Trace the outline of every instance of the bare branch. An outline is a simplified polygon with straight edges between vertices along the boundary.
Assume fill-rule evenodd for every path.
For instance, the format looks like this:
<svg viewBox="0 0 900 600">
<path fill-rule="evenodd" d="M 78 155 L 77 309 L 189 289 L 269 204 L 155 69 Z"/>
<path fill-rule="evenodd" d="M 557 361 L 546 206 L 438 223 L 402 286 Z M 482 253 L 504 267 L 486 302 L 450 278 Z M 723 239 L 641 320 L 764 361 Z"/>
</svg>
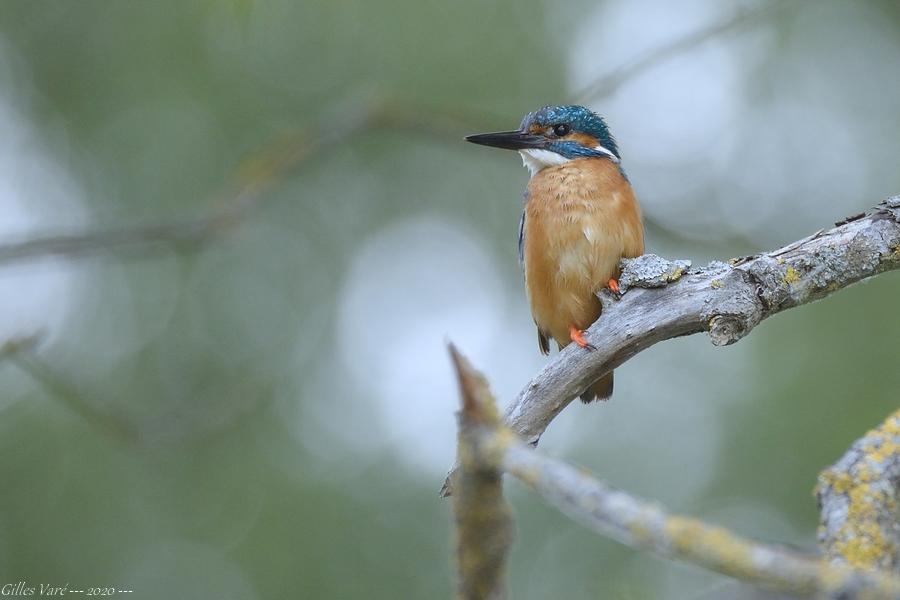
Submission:
<svg viewBox="0 0 900 600">
<path fill-rule="evenodd" d="M 748 334 L 761 320 L 784 310 L 814 301 L 861 280 L 889 270 L 900 269 L 900 195 L 882 203 L 867 215 L 847 221 L 829 230 L 824 230 L 773 252 L 733 260 L 728 263 L 716 262 L 695 271 L 685 270 L 685 263 L 673 263 L 650 254 L 625 262 L 621 281 L 634 287 L 618 302 L 604 292 L 600 294 L 604 305 L 602 317 L 586 331 L 586 338 L 597 350 L 588 352 L 572 344 L 560 352 L 521 392 L 505 413 L 506 423 L 529 443 L 536 444 L 552 420 L 591 383 L 652 345 L 671 338 L 706 331 L 714 345 L 729 345 Z M 450 488 L 448 479 L 442 489 L 442 495 L 449 495 Z M 669 280 L 674 282 L 657 289 L 639 289 L 653 287 Z M 662 281 L 658 278 L 663 271 L 671 274 Z"/>
<path fill-rule="evenodd" d="M 496 430 L 500 425 L 500 418 L 484 377 L 472 367 L 451 344 L 449 349 L 458 377 L 462 403 L 459 419 L 458 453 L 461 467 L 457 476 L 457 493 L 454 500 L 457 538 L 458 596 L 466 600 L 498 600 L 505 597 L 505 568 L 512 537 L 511 511 L 502 494 L 502 482 L 498 451 L 484 441 L 488 439 L 483 433 L 483 429 Z"/>
<path fill-rule="evenodd" d="M 288 135 L 269 144 L 261 151 L 247 158 L 236 170 L 236 184 L 223 193 L 219 208 L 204 216 L 158 223 L 116 227 L 79 233 L 49 234 L 22 241 L 0 243 L 0 265 L 16 261 L 31 260 L 52 256 L 75 258 L 109 252 L 137 255 L 151 254 L 173 247 L 182 250 L 197 250 L 211 240 L 243 223 L 260 208 L 267 192 L 280 180 L 303 165 L 310 158 L 318 156 L 356 134 L 374 126 L 383 116 L 381 103 L 368 102 L 361 106 L 343 113 L 350 118 L 342 118 L 337 126 L 332 124 L 328 131 L 315 135 L 300 134 Z"/>
<path fill-rule="evenodd" d="M 900 598 L 900 580 L 885 574 L 861 569 L 855 570 L 791 552 L 785 549 L 743 538 L 721 527 L 710 525 L 694 518 L 671 515 L 656 504 L 615 489 L 568 464 L 543 456 L 527 444 L 516 440 L 507 443 L 503 461 L 504 469 L 536 491 L 550 504 L 595 531 L 631 547 L 648 550 L 659 556 L 692 564 L 770 589 L 793 594 L 845 598 L 858 597 L 864 591 L 867 598 Z"/>
<path fill-rule="evenodd" d="M 25 334 L 9 338 L 0 346 L 0 362 L 4 361 L 21 354 L 32 351 L 42 340 L 45 334 L 42 332 L 33 332 L 35 333 Z"/>
<path fill-rule="evenodd" d="M 900 598 L 900 579 L 885 573 L 866 569 L 855 569 L 740 537 L 724 528 L 707 524 L 697 519 L 669 514 L 660 506 L 619 490 L 564 462 L 546 457 L 516 436 L 500 422 L 485 380 L 451 349 L 460 379 L 463 396 L 463 410 L 460 421 L 460 453 L 462 460 L 460 494 L 472 499 L 473 491 L 465 488 L 465 475 L 480 472 L 490 474 L 491 495 L 465 507 L 455 501 L 458 522 L 495 512 L 492 506 L 501 499 L 498 467 L 514 476 L 568 516 L 600 534 L 633 548 L 647 550 L 661 557 L 691 564 L 769 589 L 796 595 L 836 598 Z M 504 557 L 507 549 L 504 543 L 495 559 Z M 483 532 L 474 539 L 485 538 Z"/>
<path fill-rule="evenodd" d="M 120 226 L 87 232 L 46 234 L 30 239 L 0 243 L 0 265 L 16 261 L 40 259 L 51 256 L 74 258 L 112 252 L 120 254 L 141 255 L 151 254 L 173 247 L 180 250 L 196 250 L 212 239 L 245 221 L 259 206 L 266 190 L 281 177 L 304 162 L 307 158 L 342 142 L 354 134 L 379 127 L 429 136 L 444 141 L 461 126 L 488 128 L 491 120 L 486 115 L 446 108 L 427 110 L 414 106 L 401 106 L 396 99 L 370 98 L 361 105 L 342 112 L 341 126 L 334 128 L 333 121 L 328 131 L 317 136 L 297 135 L 288 137 L 268 146 L 259 154 L 251 157 L 238 168 L 246 174 L 235 189 L 226 193 L 224 205 L 207 215 L 158 223 Z M 787 3 L 776 2 L 758 9 L 737 11 L 734 16 L 664 45 L 628 63 L 588 85 L 576 98 L 586 101 L 610 95 L 630 79 L 662 61 L 689 50 L 716 36 L 756 23 Z"/>
<path fill-rule="evenodd" d="M 819 532 L 819 542 L 824 554 L 835 563 L 846 564 L 856 567 L 900 571 L 900 409 L 888 417 L 883 424 L 855 442 L 839 461 L 820 474 L 817 493 L 821 511 L 821 526 Z"/>
<path fill-rule="evenodd" d="M 97 409 L 49 366 L 37 357 L 34 351 L 43 336 L 42 332 L 9 339 L 0 346 L 0 361 L 7 361 L 20 369 L 27 374 L 55 397 L 60 399 L 68 408 L 90 425 L 120 441 L 135 441 L 137 434 L 134 427 L 123 418 L 105 413 Z"/>
<path fill-rule="evenodd" d="M 54 256 L 74 259 L 104 254 L 134 257 L 152 256 L 171 249 L 181 252 L 197 251 L 248 220 L 261 209 L 267 192 L 286 176 L 301 167 L 311 156 L 319 156 L 358 134 L 379 130 L 412 134 L 443 143 L 458 143 L 460 132 L 487 129 L 504 119 L 475 111 L 444 107 L 431 109 L 404 104 L 401 99 L 380 99 L 366 101 L 364 105 L 342 113 L 341 125 L 316 136 L 301 134 L 291 135 L 275 140 L 248 158 L 236 169 L 238 184 L 223 193 L 219 207 L 204 215 L 147 224 L 123 225 L 83 232 L 42 234 L 29 239 L 0 242 L 0 265 L 41 259 Z M 647 224 L 671 235 L 671 231 L 660 224 L 648 220 Z"/>
<path fill-rule="evenodd" d="M 630 79 L 663 62 L 691 50 L 716 37 L 754 25 L 770 17 L 773 12 L 788 6 L 787 2 L 774 2 L 759 8 L 737 10 L 734 15 L 658 47 L 639 57 L 604 75 L 586 86 L 574 96 L 575 101 L 584 103 L 593 101 L 610 96 Z"/>
<path fill-rule="evenodd" d="M 105 252 L 151 253 L 170 246 L 200 246 L 210 238 L 240 220 L 241 215 L 235 214 L 229 219 L 229 211 L 194 220 L 122 227 L 80 233 L 47 235 L 23 241 L 0 244 L 0 264 L 16 261 L 38 259 L 51 256 L 62 256 L 73 258 Z"/>
</svg>

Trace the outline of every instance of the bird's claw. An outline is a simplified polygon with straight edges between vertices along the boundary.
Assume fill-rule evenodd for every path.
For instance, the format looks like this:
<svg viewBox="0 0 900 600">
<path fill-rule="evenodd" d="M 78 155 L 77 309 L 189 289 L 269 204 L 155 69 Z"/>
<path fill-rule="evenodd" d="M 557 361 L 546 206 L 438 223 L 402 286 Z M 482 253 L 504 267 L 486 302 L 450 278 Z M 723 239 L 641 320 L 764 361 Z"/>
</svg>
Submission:
<svg viewBox="0 0 900 600">
<path fill-rule="evenodd" d="M 571 341 L 575 343 L 580 347 L 586 349 L 590 351 L 596 350 L 596 347 L 589 343 L 584 337 L 584 331 L 572 326 L 570 329 L 570 337 Z"/>
<path fill-rule="evenodd" d="M 621 299 L 622 293 L 620 289 L 619 284 L 617 280 L 613 278 L 610 278 L 607 284 L 608 288 L 616 299 Z"/>
</svg>

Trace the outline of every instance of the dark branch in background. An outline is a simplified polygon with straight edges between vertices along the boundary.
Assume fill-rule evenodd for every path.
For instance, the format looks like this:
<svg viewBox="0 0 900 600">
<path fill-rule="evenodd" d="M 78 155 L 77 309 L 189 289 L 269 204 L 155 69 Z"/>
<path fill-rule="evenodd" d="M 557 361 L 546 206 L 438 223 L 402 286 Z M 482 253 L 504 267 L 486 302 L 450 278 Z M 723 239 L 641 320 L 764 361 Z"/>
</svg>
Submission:
<svg viewBox="0 0 900 600">
<path fill-rule="evenodd" d="M 571 518 L 602 535 L 634 548 L 648 551 L 661 557 L 691 564 L 769 589 L 796 595 L 835 598 L 862 598 L 895 599 L 900 597 L 900 579 L 885 573 L 832 564 L 817 558 L 800 555 L 785 549 L 743 538 L 721 527 L 713 526 L 693 518 L 671 515 L 657 505 L 616 489 L 561 461 L 545 457 L 501 425 L 499 419 L 479 417 L 496 413 L 493 399 L 482 376 L 451 348 L 454 363 L 463 393 L 463 415 L 460 421 L 460 441 L 469 447 L 482 447 L 484 451 L 473 453 L 461 446 L 460 451 L 466 469 L 479 468 L 495 476 L 498 469 L 508 472 Z M 470 495 L 472 482 L 463 477 L 457 480 L 461 494 Z M 483 552 L 490 548 L 491 538 L 485 534 Z M 472 509 L 494 511 L 489 504 Z"/>
<path fill-rule="evenodd" d="M 821 519 L 819 542 L 827 557 L 835 562 L 863 568 L 900 571 L 900 409 L 888 417 L 884 423 L 858 440 L 838 462 L 820 474 L 817 490 Z"/>
<path fill-rule="evenodd" d="M 695 271 L 685 270 L 686 261 L 672 262 L 653 255 L 646 255 L 626 262 L 619 286 L 632 289 L 619 302 L 602 292 L 603 315 L 586 333 L 586 339 L 597 349 L 589 352 L 575 346 L 566 347 L 525 387 L 505 413 L 506 423 L 529 443 L 536 444 L 552 420 L 591 383 L 654 344 L 676 337 L 707 331 L 714 345 L 732 344 L 747 334 L 763 319 L 787 309 L 814 301 L 861 280 L 889 270 L 900 269 L 900 199 L 899 195 L 880 204 L 869 214 L 815 234 L 776 251 L 734 260 L 729 263 L 716 262 Z M 442 489 L 443 496 L 450 493 L 449 478 Z"/>
<path fill-rule="evenodd" d="M 58 234 L 42 236 L 23 241 L 0 243 L 0 265 L 11 262 L 57 256 L 73 258 L 104 253 L 133 254 L 151 254 L 170 247 L 183 250 L 197 249 L 214 238 L 234 228 L 255 214 L 273 185 L 295 171 L 309 159 L 334 148 L 354 135 L 371 127 L 379 116 L 373 105 L 368 104 L 355 111 L 356 118 L 342 118 L 337 126 L 317 135 L 297 135 L 287 136 L 268 145 L 264 150 L 245 161 L 237 170 L 237 185 L 222 194 L 223 200 L 218 208 L 206 216 L 146 225 L 124 226 L 76 234 Z"/>
<path fill-rule="evenodd" d="M 270 144 L 239 166 L 238 184 L 225 192 L 219 207 L 206 215 L 150 224 L 127 225 L 79 233 L 64 233 L 41 235 L 31 239 L 0 243 L 0 265 L 49 257 L 77 258 L 106 253 L 131 256 L 147 256 L 172 248 L 182 252 L 199 250 L 209 242 L 230 231 L 257 213 L 269 189 L 304 165 L 307 160 L 360 134 L 380 130 L 395 131 L 428 137 L 445 143 L 451 139 L 455 144 L 464 132 L 494 128 L 508 119 L 508 115 L 492 118 L 484 113 L 454 109 L 407 106 L 399 99 L 371 98 L 372 94 L 361 93 L 367 100 L 341 111 L 341 119 L 328 120 L 330 129 L 318 133 L 287 136 Z M 584 101 L 594 100 L 611 95 L 632 77 L 678 54 L 683 53 L 716 36 L 761 22 L 787 3 L 776 2 L 759 9 L 738 11 L 734 16 L 664 45 L 598 79 L 576 96 Z M 673 232 L 662 224 L 646 219 L 649 226 L 671 236 Z"/>
<path fill-rule="evenodd" d="M 151 445 L 163 440 L 167 443 L 172 443 L 184 438 L 184 432 L 196 432 L 201 430 L 210 433 L 220 433 L 235 426 L 244 419 L 266 408 L 271 397 L 264 394 L 259 400 L 251 402 L 228 414 L 226 419 L 218 418 L 206 418 L 201 420 L 202 426 L 190 422 L 190 412 L 187 420 L 177 411 L 168 411 L 155 417 L 145 416 L 137 419 L 115 402 L 99 400 L 96 396 L 85 392 L 82 384 L 54 367 L 36 351 L 43 338 L 43 332 L 11 338 L 0 344 L 0 368 L 7 364 L 18 369 L 27 375 L 46 392 L 48 397 L 57 401 L 91 428 L 116 442 L 128 445 Z M 179 425 L 173 427 L 173 422 Z"/>
<path fill-rule="evenodd" d="M 787 8 L 789 3 L 781 1 L 776 1 L 762 7 L 753 9 L 740 9 L 733 15 L 723 20 L 662 45 L 598 78 L 574 95 L 574 102 L 587 103 L 610 96 L 629 80 L 657 65 L 695 48 L 712 39 L 756 25 L 769 18 L 777 11 Z"/>
<path fill-rule="evenodd" d="M 450 345 L 450 353 L 457 372 L 462 403 L 458 418 L 459 423 L 458 450 L 461 467 L 458 474 L 459 492 L 454 499 L 454 511 L 456 523 L 458 584 L 459 597 L 468 600 L 499 600 L 505 597 L 505 569 L 512 538 L 512 520 L 510 508 L 502 494 L 502 475 L 495 456 L 498 450 L 489 443 L 490 438 L 484 435 L 483 429 L 494 430 L 500 425 L 500 416 L 492 400 L 486 380 L 470 366 L 466 359 Z"/>
<path fill-rule="evenodd" d="M 30 352 L 39 344 L 44 336 L 44 333 L 32 333 L 34 334 L 24 335 L 8 339 L 0 346 L 0 363 L 23 353 Z"/>
<path fill-rule="evenodd" d="M 302 134 L 289 135 L 268 144 L 263 150 L 244 161 L 237 169 L 237 185 L 223 193 L 219 208 L 206 215 L 152 224 L 129 225 L 79 233 L 48 234 L 21 241 L 0 243 L 0 264 L 54 257 L 77 258 L 105 253 L 134 256 L 152 255 L 160 251 L 172 248 L 182 251 L 194 251 L 245 222 L 257 213 L 268 193 L 274 186 L 299 170 L 307 161 L 320 156 L 361 134 L 377 131 L 393 131 L 425 135 L 446 142 L 451 135 L 455 143 L 468 129 L 487 126 L 484 120 L 449 111 L 427 111 L 413 107 L 398 108 L 402 104 L 370 93 L 363 101 L 342 112 L 340 120 L 329 120 L 329 129 L 312 135 Z"/>
<path fill-rule="evenodd" d="M 133 426 L 124 419 L 97 409 L 49 366 L 37 357 L 34 351 L 40 342 L 44 334 L 34 334 L 7 340 L 0 348 L 0 364 L 6 361 L 20 369 L 87 423 L 101 432 L 121 441 L 134 441 L 138 435 Z"/>
</svg>

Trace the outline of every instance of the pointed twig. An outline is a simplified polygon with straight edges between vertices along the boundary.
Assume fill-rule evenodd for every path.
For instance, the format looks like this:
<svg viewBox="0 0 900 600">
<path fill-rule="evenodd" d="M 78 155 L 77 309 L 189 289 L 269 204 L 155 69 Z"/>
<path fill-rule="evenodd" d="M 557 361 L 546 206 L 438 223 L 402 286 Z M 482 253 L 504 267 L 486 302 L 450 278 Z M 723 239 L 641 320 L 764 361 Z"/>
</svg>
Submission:
<svg viewBox="0 0 900 600">
<path fill-rule="evenodd" d="M 456 523 L 458 584 L 458 597 L 465 600 L 499 600 L 505 597 L 505 569 L 512 537 L 511 511 L 502 494 L 502 483 L 498 453 L 487 441 L 482 429 L 494 430 L 500 425 L 500 418 L 492 399 L 486 381 L 451 344 L 449 350 L 457 374 L 461 397 L 461 409 L 458 415 L 459 425 L 458 451 L 461 466 L 457 476 L 458 493 L 453 500 Z"/>
<path fill-rule="evenodd" d="M 900 597 L 900 579 L 885 573 L 833 564 L 815 557 L 804 556 L 783 548 L 754 541 L 693 518 L 669 514 L 658 505 L 617 489 L 564 462 L 546 457 L 516 436 L 496 419 L 496 409 L 485 380 L 452 350 L 463 393 L 463 415 L 460 421 L 460 443 L 467 448 L 478 448 L 482 451 L 460 450 L 465 471 L 489 473 L 495 494 L 499 494 L 499 467 L 514 476 L 568 516 L 598 533 L 631 547 L 648 551 L 661 557 L 695 565 L 768 589 L 803 596 L 850 598 L 894 599 Z M 461 507 L 457 500 L 457 519 L 466 519 L 465 510 L 479 515 L 492 512 L 492 497 Z M 505 556 L 505 543 L 497 553 Z"/>
</svg>

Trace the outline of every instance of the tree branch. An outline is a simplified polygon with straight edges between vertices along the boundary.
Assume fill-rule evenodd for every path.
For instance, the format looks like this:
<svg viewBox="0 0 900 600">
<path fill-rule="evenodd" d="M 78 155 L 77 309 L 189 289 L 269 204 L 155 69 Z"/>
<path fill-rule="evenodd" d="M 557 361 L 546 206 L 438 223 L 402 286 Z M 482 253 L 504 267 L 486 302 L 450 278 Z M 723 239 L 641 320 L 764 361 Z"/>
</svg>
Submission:
<svg viewBox="0 0 900 600">
<path fill-rule="evenodd" d="M 459 427 L 458 448 L 460 467 L 456 482 L 458 491 L 454 498 L 457 541 L 458 596 L 466 600 L 498 600 L 505 597 L 505 569 L 509 547 L 512 540 L 512 523 L 510 507 L 503 497 L 499 455 L 493 444 L 486 443 L 485 430 L 495 430 L 500 424 L 500 416 L 493 401 L 486 381 L 451 344 L 449 348 L 459 381 L 462 407 L 458 415 Z"/>
<path fill-rule="evenodd" d="M 888 417 L 883 424 L 855 442 L 839 461 L 820 474 L 817 489 L 821 518 L 819 542 L 824 554 L 835 563 L 864 568 L 900 571 L 900 409 Z"/>
<path fill-rule="evenodd" d="M 472 469 L 472 460 L 484 460 L 480 468 L 493 471 L 498 465 L 570 517 L 598 533 L 631 547 L 650 551 L 658 556 L 700 566 L 768 589 L 799 595 L 838 598 L 862 597 L 887 599 L 900 597 L 900 579 L 887 574 L 835 564 L 743 538 L 721 527 L 710 525 L 693 518 L 671 515 L 657 505 L 616 489 L 561 461 L 545 457 L 506 428 L 495 418 L 482 418 L 476 428 L 461 418 L 460 441 L 490 450 L 469 456 L 464 462 L 465 469 Z M 482 376 L 476 372 L 453 350 L 453 357 L 461 383 L 467 379 L 476 381 L 477 393 L 466 392 L 466 384 L 462 383 L 464 411 L 474 414 L 495 414 L 494 401 Z M 484 506 L 477 505 L 471 510 L 484 511 Z M 461 447 L 460 454 L 466 456 L 466 451 Z"/>
<path fill-rule="evenodd" d="M 71 385 L 48 365 L 37 357 L 34 352 L 44 335 L 39 332 L 7 339 L 0 347 L 0 363 L 7 361 L 16 366 L 44 388 L 49 393 L 63 402 L 71 411 L 93 427 L 119 441 L 134 442 L 138 437 L 136 428 L 124 418 L 98 410 Z"/>
<path fill-rule="evenodd" d="M 237 167 L 235 177 L 236 183 L 225 191 L 217 208 L 208 214 L 198 217 L 148 224 L 127 225 L 78 233 L 47 234 L 25 240 L 0 243 L 0 265 L 17 261 L 35 260 L 52 256 L 74 258 L 112 252 L 120 254 L 151 254 L 170 247 L 192 250 L 200 248 L 209 241 L 239 225 L 255 214 L 273 185 L 314 157 L 318 156 L 357 134 L 372 127 L 384 117 L 381 103 L 368 101 L 346 110 L 336 126 L 331 122 L 328 130 L 313 135 L 295 134 L 285 136 L 268 144 L 263 150 L 248 157 Z"/>
<path fill-rule="evenodd" d="M 599 294 L 604 305 L 602 317 L 587 330 L 585 337 L 597 350 L 588 352 L 572 344 L 561 351 L 520 393 L 504 414 L 506 423 L 529 443 L 536 444 L 552 420 L 594 381 L 652 345 L 671 338 L 707 331 L 714 345 L 726 345 L 738 341 L 764 319 L 781 311 L 817 300 L 861 280 L 889 270 L 900 269 L 900 195 L 879 204 L 868 214 L 855 216 L 787 246 L 768 253 L 721 262 L 693 271 L 687 269 L 688 261 L 669 261 L 650 254 L 625 262 L 620 284 L 633 289 L 616 302 L 606 291 Z M 440 491 L 445 496 L 450 494 L 449 478 Z"/>
<path fill-rule="evenodd" d="M 594 81 L 574 95 L 575 102 L 590 102 L 610 96 L 631 78 L 665 61 L 695 48 L 716 37 L 757 24 L 769 17 L 774 11 L 786 8 L 790 4 L 778 1 L 758 8 L 737 10 L 735 14 L 689 34 L 657 47 Z"/>
</svg>

